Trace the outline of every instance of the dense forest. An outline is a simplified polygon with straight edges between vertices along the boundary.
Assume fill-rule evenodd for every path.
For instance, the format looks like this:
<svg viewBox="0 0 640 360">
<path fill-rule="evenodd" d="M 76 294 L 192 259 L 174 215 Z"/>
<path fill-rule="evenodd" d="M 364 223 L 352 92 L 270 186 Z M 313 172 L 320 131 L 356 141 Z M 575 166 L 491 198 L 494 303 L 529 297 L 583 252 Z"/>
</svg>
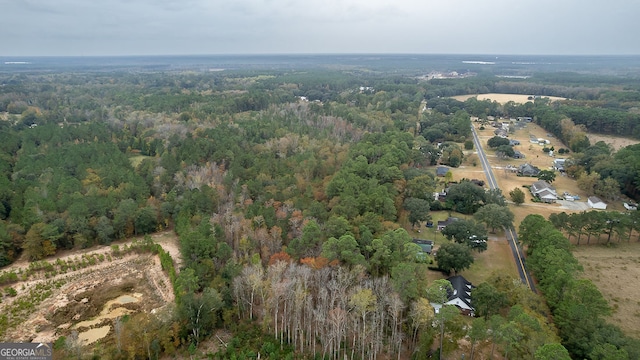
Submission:
<svg viewBox="0 0 640 360">
<path fill-rule="evenodd" d="M 305 71 L 253 70 L 154 73 L 116 72 L 0 73 L 0 267 L 22 257 L 39 261 L 62 250 L 79 249 L 170 228 L 178 234 L 184 264 L 172 278 L 177 301 L 169 317 L 138 314 L 127 328 L 132 342 L 143 331 L 157 339 L 154 356 L 187 354 L 222 327 L 235 335 L 227 347 L 210 356 L 221 359 L 276 358 L 433 358 L 452 353 L 462 337 L 474 344 L 488 340 L 505 357 L 526 359 L 629 358 L 640 356 L 640 344 L 596 318 L 584 326 L 584 340 L 568 333 L 581 318 L 564 303 L 588 290 L 593 297 L 590 311 L 605 315 L 607 306 L 586 281 L 569 279 L 578 269 L 574 260 L 563 261 L 567 280 L 560 295 L 556 281 L 547 285 L 546 246 L 539 238 L 543 230 L 553 232 L 542 219 L 528 220 L 521 231 L 543 293 L 539 296 L 511 278 L 495 273 L 473 291 L 477 319 L 466 318 L 447 306 L 434 314 L 432 303 L 441 303 L 449 282 L 427 282 L 427 267 L 452 275 L 472 264 L 474 252 L 484 250 L 462 233 L 484 236 L 497 227 L 509 226 L 513 219 L 500 192 L 487 192 L 467 180 L 451 186 L 447 202 L 435 201 L 432 194 L 443 186 L 436 177 L 432 165 L 460 166 L 465 160 L 465 142 L 471 139 L 470 116 L 529 117 L 567 144 L 572 162 L 566 171 L 594 194 L 640 199 L 640 145 L 615 151 L 603 143 L 590 144 L 585 132 L 640 137 L 640 95 L 636 84 L 614 76 L 565 75 L 558 77 L 542 74 L 526 79 L 504 79 L 482 74 L 468 79 L 425 80 L 413 76 L 354 70 L 309 69 Z M 419 225 L 430 219 L 430 212 L 442 210 L 473 216 L 473 220 L 462 221 L 445 235 L 451 240 L 435 257 L 423 256 L 403 225 Z M 552 104 L 542 97 L 522 105 L 478 100 L 456 101 L 447 96 L 488 91 L 569 98 Z M 100 357 L 148 358 L 150 347 L 115 349 L 113 344 L 105 344 Z M 568 250 L 566 238 L 556 231 L 553 245 Z"/>
</svg>

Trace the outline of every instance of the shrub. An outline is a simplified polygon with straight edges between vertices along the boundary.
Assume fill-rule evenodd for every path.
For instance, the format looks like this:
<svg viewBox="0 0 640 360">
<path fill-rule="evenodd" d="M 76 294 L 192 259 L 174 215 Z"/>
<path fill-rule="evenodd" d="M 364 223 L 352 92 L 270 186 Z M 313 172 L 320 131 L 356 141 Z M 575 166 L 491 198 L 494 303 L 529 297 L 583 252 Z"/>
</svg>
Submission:
<svg viewBox="0 0 640 360">
<path fill-rule="evenodd" d="M 471 140 L 466 140 L 464 143 L 464 149 L 467 150 L 472 150 L 474 147 L 473 141 Z"/>
<path fill-rule="evenodd" d="M 5 292 L 8 296 L 13 297 L 17 296 L 17 292 L 13 287 L 9 287 L 5 289 Z"/>
</svg>

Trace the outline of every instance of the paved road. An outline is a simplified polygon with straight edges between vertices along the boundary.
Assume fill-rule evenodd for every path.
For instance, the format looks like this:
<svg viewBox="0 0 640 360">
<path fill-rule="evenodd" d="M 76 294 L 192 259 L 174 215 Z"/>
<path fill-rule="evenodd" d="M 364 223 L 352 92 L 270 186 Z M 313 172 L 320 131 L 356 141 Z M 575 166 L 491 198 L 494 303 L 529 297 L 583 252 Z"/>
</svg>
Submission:
<svg viewBox="0 0 640 360">
<path fill-rule="evenodd" d="M 535 286 L 525 264 L 523 252 L 517 241 L 517 233 L 513 227 L 505 228 L 505 233 L 513 254 L 516 264 L 517 269 L 523 283 L 527 285 L 533 292 L 536 292 Z M 471 127 L 475 146 L 489 185 L 490 189 L 498 189 L 498 184 L 485 154 L 473 125 Z"/>
</svg>

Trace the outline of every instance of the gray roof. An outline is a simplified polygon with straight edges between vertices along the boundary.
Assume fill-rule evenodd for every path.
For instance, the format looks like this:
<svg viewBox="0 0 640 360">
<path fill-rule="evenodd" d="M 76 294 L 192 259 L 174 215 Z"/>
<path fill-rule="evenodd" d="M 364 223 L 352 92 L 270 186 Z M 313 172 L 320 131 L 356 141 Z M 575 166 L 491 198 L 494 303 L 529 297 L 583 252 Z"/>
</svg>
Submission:
<svg viewBox="0 0 640 360">
<path fill-rule="evenodd" d="M 519 166 L 518 171 L 521 173 L 525 173 L 537 175 L 540 171 L 538 168 L 530 164 L 526 163 Z"/>
<path fill-rule="evenodd" d="M 459 219 L 455 217 L 448 217 L 447 219 L 443 221 L 439 221 L 437 222 L 437 226 L 446 226 L 451 223 L 455 221 L 458 221 Z"/>
<path fill-rule="evenodd" d="M 555 188 L 550 185 L 550 184 L 543 180 L 541 180 L 534 182 L 531 186 L 531 192 L 535 194 L 547 189 L 552 191 L 555 192 Z"/>
<path fill-rule="evenodd" d="M 595 204 L 596 203 L 604 203 L 601 199 L 595 196 L 592 196 L 587 199 L 590 201 L 590 202 Z"/>
<path fill-rule="evenodd" d="M 447 167 L 442 166 L 438 166 L 436 169 L 436 174 L 439 175 L 446 175 L 446 174 L 449 170 L 449 168 Z"/>
</svg>

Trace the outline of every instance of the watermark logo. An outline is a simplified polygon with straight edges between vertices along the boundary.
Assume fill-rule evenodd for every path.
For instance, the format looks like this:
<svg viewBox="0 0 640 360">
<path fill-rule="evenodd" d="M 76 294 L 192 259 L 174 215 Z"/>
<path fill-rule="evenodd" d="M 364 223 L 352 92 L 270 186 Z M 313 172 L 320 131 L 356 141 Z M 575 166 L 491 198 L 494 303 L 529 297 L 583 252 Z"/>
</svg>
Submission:
<svg viewBox="0 0 640 360">
<path fill-rule="evenodd" d="M 53 352 L 51 343 L 0 343 L 0 360 L 52 360 L 52 356 Z"/>
</svg>

